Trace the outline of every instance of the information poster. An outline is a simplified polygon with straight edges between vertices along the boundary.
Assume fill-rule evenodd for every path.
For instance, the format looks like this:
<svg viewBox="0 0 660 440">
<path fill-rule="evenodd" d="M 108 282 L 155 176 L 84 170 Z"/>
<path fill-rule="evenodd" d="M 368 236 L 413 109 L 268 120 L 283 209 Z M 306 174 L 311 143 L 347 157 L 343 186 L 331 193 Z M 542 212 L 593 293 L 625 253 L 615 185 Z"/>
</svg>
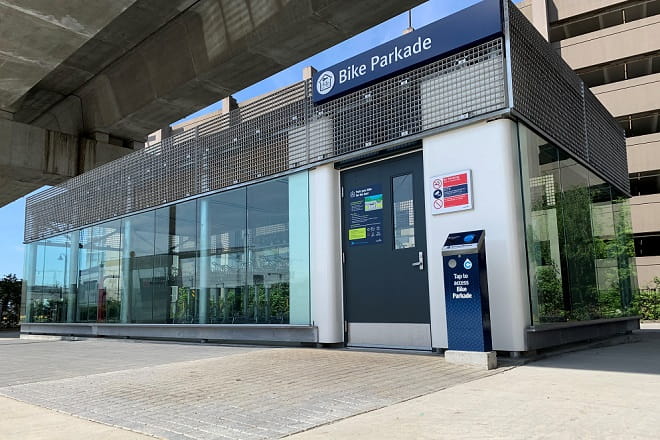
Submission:
<svg viewBox="0 0 660 440">
<path fill-rule="evenodd" d="M 472 209 L 471 170 L 466 170 L 449 174 L 432 177 L 430 180 L 431 188 L 431 212 L 434 215 L 463 210 Z"/>
<path fill-rule="evenodd" d="M 349 191 L 348 234 L 349 246 L 372 244 L 378 244 L 383 242 L 383 199 L 382 188 L 380 184 L 373 185 L 352 189 Z"/>
</svg>

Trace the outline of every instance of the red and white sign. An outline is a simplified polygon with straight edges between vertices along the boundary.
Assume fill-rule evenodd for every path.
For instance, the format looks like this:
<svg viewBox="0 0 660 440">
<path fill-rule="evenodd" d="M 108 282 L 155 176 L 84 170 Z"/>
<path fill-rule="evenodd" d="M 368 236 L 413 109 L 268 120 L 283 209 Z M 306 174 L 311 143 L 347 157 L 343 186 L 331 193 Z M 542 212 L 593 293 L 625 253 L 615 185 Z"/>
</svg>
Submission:
<svg viewBox="0 0 660 440">
<path fill-rule="evenodd" d="M 433 215 L 463 210 L 472 209 L 471 170 L 466 170 L 445 175 L 437 176 L 431 178 L 431 210 Z"/>
</svg>

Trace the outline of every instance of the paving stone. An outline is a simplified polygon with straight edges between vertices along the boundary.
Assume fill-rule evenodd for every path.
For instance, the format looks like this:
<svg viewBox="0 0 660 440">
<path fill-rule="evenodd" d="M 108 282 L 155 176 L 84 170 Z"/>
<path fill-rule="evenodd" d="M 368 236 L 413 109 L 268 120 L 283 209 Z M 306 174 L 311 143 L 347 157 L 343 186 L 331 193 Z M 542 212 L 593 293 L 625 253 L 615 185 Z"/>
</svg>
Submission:
<svg viewBox="0 0 660 440">
<path fill-rule="evenodd" d="M 0 370 L 9 374 L 0 373 L 0 394 L 100 422 L 164 438 L 209 440 L 214 439 L 264 439 L 277 438 L 480 378 L 494 373 L 467 367 L 448 365 L 440 356 L 297 348 L 264 348 L 182 344 L 163 344 L 102 340 L 74 341 L 0 346 Z M 11 372 L 23 365 L 22 374 Z"/>
</svg>

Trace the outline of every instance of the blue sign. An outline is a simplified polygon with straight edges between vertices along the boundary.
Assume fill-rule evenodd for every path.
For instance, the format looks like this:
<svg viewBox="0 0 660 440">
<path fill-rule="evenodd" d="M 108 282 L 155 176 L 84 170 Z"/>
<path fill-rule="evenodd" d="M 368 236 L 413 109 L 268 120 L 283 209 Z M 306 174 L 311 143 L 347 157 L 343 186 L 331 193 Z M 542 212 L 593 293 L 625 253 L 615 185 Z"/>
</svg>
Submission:
<svg viewBox="0 0 660 440">
<path fill-rule="evenodd" d="M 375 184 L 373 185 L 351 189 L 349 193 L 350 199 L 348 217 L 349 226 L 348 231 L 348 240 L 350 246 L 369 244 L 379 244 L 383 242 L 383 196 L 381 184 Z"/>
<path fill-rule="evenodd" d="M 503 33 L 501 0 L 485 0 L 474 5 L 375 48 L 316 73 L 313 77 L 313 101 L 319 103 L 337 97 L 348 92 L 405 71 L 422 64 L 427 63 L 456 51 L 479 43 Z"/>
</svg>

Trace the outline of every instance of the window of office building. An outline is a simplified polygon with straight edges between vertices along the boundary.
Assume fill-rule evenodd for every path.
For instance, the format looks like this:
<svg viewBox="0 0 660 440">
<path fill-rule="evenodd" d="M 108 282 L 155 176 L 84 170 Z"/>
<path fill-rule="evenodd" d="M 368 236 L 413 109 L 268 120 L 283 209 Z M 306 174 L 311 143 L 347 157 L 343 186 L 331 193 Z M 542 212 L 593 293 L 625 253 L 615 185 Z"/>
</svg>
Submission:
<svg viewBox="0 0 660 440">
<path fill-rule="evenodd" d="M 549 41 L 553 42 L 562 40 L 597 31 L 603 29 L 627 23 L 660 14 L 660 0 L 630 0 L 608 8 L 600 9 L 596 11 L 591 11 L 587 13 L 551 24 L 549 28 Z"/>
<path fill-rule="evenodd" d="M 627 138 L 656 133 L 660 132 L 660 110 L 655 111 L 640 113 L 616 118 L 617 121 L 625 131 Z"/>
<path fill-rule="evenodd" d="M 576 71 L 588 87 L 594 87 L 602 85 L 653 74 L 660 73 L 660 52 L 654 52 L 645 55 L 632 57 L 605 64 L 590 67 Z"/>
<path fill-rule="evenodd" d="M 156 209 L 29 244 L 26 253 L 26 290 L 24 319 L 28 322 L 170 323 L 183 324 L 247 323 L 254 324 L 310 324 L 308 175 L 304 172 Z"/>
<path fill-rule="evenodd" d="M 630 180 L 631 194 L 634 196 L 640 196 L 660 193 L 660 170 L 653 170 L 644 172 L 632 173 L 630 175 Z"/>
<path fill-rule="evenodd" d="M 641 257 L 660 256 L 660 232 L 656 232 L 652 233 L 645 233 L 635 234 L 634 238 L 635 246 L 635 253 L 637 257 Z"/>
<path fill-rule="evenodd" d="M 633 242 L 628 202 L 615 189 L 564 153 L 524 126 L 519 125 L 529 275 L 533 322 L 536 324 L 621 316 L 629 313 L 632 294 L 632 286 L 636 285 Z"/>
</svg>

